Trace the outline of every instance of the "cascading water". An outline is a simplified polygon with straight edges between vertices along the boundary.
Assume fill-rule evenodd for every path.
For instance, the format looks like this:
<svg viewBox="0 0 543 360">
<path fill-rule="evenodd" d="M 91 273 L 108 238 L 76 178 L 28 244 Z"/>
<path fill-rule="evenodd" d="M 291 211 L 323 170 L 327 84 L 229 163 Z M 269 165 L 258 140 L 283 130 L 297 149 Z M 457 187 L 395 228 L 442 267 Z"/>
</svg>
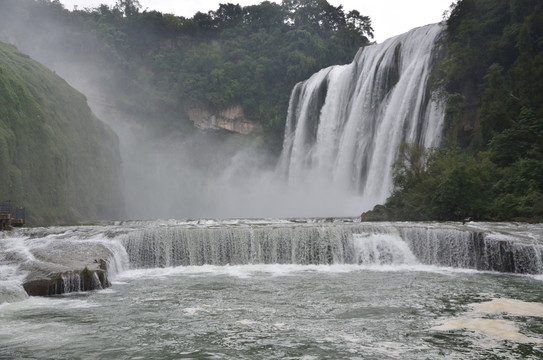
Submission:
<svg viewBox="0 0 543 360">
<path fill-rule="evenodd" d="M 410 265 L 415 264 L 518 273 L 543 274 L 543 246 L 540 235 L 541 228 L 535 225 L 526 235 L 516 231 L 509 235 L 504 235 L 504 231 L 493 226 L 487 229 L 478 227 L 474 228 L 452 224 L 426 225 L 413 223 L 375 224 L 346 222 L 330 223 L 271 222 L 266 223 L 248 224 L 243 222 L 236 224 L 220 224 L 213 222 L 203 225 L 179 225 L 144 228 L 122 235 L 119 239 L 126 250 L 132 268 L 147 268 L 204 265 L 289 264 L 308 265 L 341 264 L 378 265 Z"/>
<path fill-rule="evenodd" d="M 469 231 L 452 228 L 431 229 L 414 226 L 400 228 L 401 235 L 418 259 L 425 264 L 506 272 L 538 274 L 543 272 L 543 244 L 528 237 L 521 241 L 522 237 L 517 234 L 515 236 L 492 233 L 488 234 L 480 231 Z"/>
<path fill-rule="evenodd" d="M 355 253 L 354 260 L 357 264 L 369 265 L 394 265 L 415 264 L 419 263 L 409 248 L 408 244 L 397 234 L 393 232 L 385 234 L 353 234 L 353 241 Z"/>
<path fill-rule="evenodd" d="M 442 26 L 438 24 L 418 28 L 377 45 L 369 46 L 360 50 L 352 64 L 341 66 L 335 66 L 322 70 L 295 87 L 291 95 L 283 148 L 277 169 L 288 178 L 290 187 L 299 187 L 299 191 L 325 196 L 329 194 L 345 207 L 352 206 L 351 213 L 357 213 L 385 200 L 392 187 L 392 165 L 400 142 L 416 143 L 429 147 L 439 146 L 441 139 L 443 116 L 443 104 L 429 92 L 428 82 L 435 59 L 436 42 L 442 31 Z"/>
<path fill-rule="evenodd" d="M 88 358 L 210 358 L 235 359 L 334 358 L 411 359 L 448 357 L 466 359 L 507 358 L 542 359 L 542 276 L 543 224 L 365 223 L 355 218 L 339 219 L 148 221 L 43 229 L 20 229 L 0 236 L 0 359 L 52 358 L 61 359 Z M 64 271 L 76 256 L 80 267 L 93 264 L 98 256 L 122 272 L 112 280 L 112 290 L 87 291 L 81 271 Z M 38 269 L 61 271 L 62 281 L 53 292 L 79 292 L 72 296 L 26 297 L 21 283 Z M 493 270 L 528 273 L 532 275 L 491 274 L 477 270 Z M 103 282 L 94 276 L 92 289 L 101 289 Z"/>
<path fill-rule="evenodd" d="M 526 225 L 520 228 L 510 224 L 478 224 L 474 225 L 407 223 L 390 223 L 376 224 L 360 222 L 353 218 L 329 220 L 253 220 L 186 222 L 139 222 L 87 227 L 18 230 L 14 235 L 0 239 L 0 303 L 24 299 L 28 284 L 48 278 L 48 295 L 102 288 L 108 285 L 111 276 L 128 269 L 210 265 L 214 266 L 264 264 L 283 265 L 324 265 L 403 266 L 419 265 L 533 274 L 543 274 L 543 228 L 539 225 Z M 86 266 L 107 269 L 106 273 L 85 271 Z"/>
</svg>

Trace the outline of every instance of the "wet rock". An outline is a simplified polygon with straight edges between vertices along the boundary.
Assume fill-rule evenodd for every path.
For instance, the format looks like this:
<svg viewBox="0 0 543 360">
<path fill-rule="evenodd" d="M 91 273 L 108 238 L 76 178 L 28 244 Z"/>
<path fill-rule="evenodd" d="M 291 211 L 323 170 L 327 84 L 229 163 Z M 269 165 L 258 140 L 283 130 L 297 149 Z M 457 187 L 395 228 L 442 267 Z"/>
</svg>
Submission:
<svg viewBox="0 0 543 360">
<path fill-rule="evenodd" d="M 76 270 L 57 272 L 53 272 L 46 275 L 38 272 L 32 273 L 28 276 L 23 284 L 23 287 L 29 296 L 50 296 L 73 292 L 97 290 L 106 288 L 111 286 L 107 276 L 107 262 L 100 258 L 100 262 L 96 264 L 94 268 L 85 267 L 80 270 Z"/>
</svg>

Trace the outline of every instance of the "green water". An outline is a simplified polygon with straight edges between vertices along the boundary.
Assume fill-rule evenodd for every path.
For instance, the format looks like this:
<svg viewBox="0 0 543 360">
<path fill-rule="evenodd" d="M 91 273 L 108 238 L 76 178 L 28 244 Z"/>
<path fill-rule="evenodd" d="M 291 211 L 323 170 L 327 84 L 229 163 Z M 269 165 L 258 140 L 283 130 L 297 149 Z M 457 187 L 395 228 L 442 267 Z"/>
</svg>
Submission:
<svg viewBox="0 0 543 360">
<path fill-rule="evenodd" d="M 543 359 L 543 315 L 538 312 L 543 305 L 543 280 L 533 277 L 448 269 L 422 266 L 364 267 L 353 265 L 311 266 L 289 265 L 246 265 L 242 266 L 201 266 L 127 271 L 118 276 L 111 289 L 52 298 L 30 298 L 24 301 L 0 306 L 0 359 L 438 359 Z M 486 304 L 497 299 L 505 301 L 506 308 L 497 312 L 473 313 L 473 304 Z M 485 327 L 495 319 L 498 325 L 505 323 L 512 326 L 497 334 L 489 334 Z M 465 328 L 442 330 L 438 328 L 459 319 L 467 324 Z M 517 307 L 527 308 L 528 313 L 518 314 Z M 486 320 L 480 329 L 475 324 L 481 319 Z"/>
</svg>

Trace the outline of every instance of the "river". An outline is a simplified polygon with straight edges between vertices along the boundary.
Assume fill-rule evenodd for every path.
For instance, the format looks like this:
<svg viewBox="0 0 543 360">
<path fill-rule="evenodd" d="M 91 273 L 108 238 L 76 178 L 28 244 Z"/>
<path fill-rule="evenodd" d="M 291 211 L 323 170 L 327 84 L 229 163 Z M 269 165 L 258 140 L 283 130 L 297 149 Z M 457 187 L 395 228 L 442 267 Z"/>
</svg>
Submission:
<svg viewBox="0 0 543 360">
<path fill-rule="evenodd" d="M 449 244 L 467 233 L 484 233 L 487 252 L 493 240 L 512 248 L 522 245 L 523 259 L 530 258 L 526 249 L 535 249 L 541 262 L 541 225 L 497 224 L 364 224 L 352 219 L 291 219 L 287 220 L 231 220 L 130 222 L 23 230 L 0 238 L 4 256 L 0 262 L 0 288 L 4 288 L 4 301 L 0 306 L 0 359 L 398 359 L 539 359 L 543 357 L 543 277 L 539 264 L 519 267 L 520 274 L 481 270 L 460 256 L 452 263 L 451 256 L 442 245 L 438 252 L 446 266 L 435 263 L 437 258 L 419 250 L 411 234 L 425 232 L 423 243 L 440 232 Z M 24 280 L 23 263 L 42 261 L 39 248 L 61 242 L 67 258 L 75 247 L 94 242 L 112 249 L 110 278 L 112 286 L 103 290 L 72 293 L 50 297 L 6 296 Z M 463 246 L 455 246 L 460 253 Z"/>
</svg>

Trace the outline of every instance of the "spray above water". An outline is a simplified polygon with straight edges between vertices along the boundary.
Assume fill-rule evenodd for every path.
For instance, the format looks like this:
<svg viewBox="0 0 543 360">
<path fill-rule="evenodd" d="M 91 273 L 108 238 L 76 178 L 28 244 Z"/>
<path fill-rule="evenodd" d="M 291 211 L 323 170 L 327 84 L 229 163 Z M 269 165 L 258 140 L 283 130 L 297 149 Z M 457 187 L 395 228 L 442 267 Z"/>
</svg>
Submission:
<svg viewBox="0 0 543 360">
<path fill-rule="evenodd" d="M 121 150 L 125 171 L 127 213 L 130 218 L 241 218 L 355 216 L 385 200 L 392 188 L 392 166 L 399 144 L 403 141 L 434 147 L 440 145 L 443 119 L 443 104 L 433 98 L 428 89 L 428 81 L 435 59 L 435 45 L 442 31 L 442 25 L 429 25 L 411 31 L 382 43 L 361 49 L 352 64 L 324 69 L 292 89 L 282 153 L 277 162 L 249 140 L 234 136 L 200 133 L 181 140 L 175 137 L 149 139 L 128 123 L 110 121 L 121 140 Z M 107 120 L 111 114 L 101 108 L 99 116 Z"/>
<path fill-rule="evenodd" d="M 296 86 L 291 95 L 283 148 L 275 170 L 265 168 L 259 151 L 255 147 L 242 149 L 234 155 L 220 160 L 208 168 L 187 166 L 187 162 L 167 157 L 164 175 L 153 177 L 152 181 L 157 183 L 151 191 L 169 191 L 166 196 L 178 211 L 174 217 L 287 217 L 354 216 L 384 201 L 392 189 L 392 165 L 400 142 L 416 143 L 429 147 L 439 146 L 441 139 L 444 105 L 432 96 L 428 84 L 436 53 L 436 42 L 442 31 L 442 25 L 429 25 L 411 31 L 380 44 L 361 49 L 352 64 L 324 69 Z M 198 174 L 192 183 L 178 188 L 167 182 L 181 182 L 185 173 Z M 212 159 L 217 160 L 225 151 L 215 145 Z M 203 151 L 195 157 L 209 156 L 209 151 Z M 171 154 L 185 154 L 186 150 L 180 149 Z M 128 195 L 129 202 L 138 198 L 134 195 Z"/>
</svg>

